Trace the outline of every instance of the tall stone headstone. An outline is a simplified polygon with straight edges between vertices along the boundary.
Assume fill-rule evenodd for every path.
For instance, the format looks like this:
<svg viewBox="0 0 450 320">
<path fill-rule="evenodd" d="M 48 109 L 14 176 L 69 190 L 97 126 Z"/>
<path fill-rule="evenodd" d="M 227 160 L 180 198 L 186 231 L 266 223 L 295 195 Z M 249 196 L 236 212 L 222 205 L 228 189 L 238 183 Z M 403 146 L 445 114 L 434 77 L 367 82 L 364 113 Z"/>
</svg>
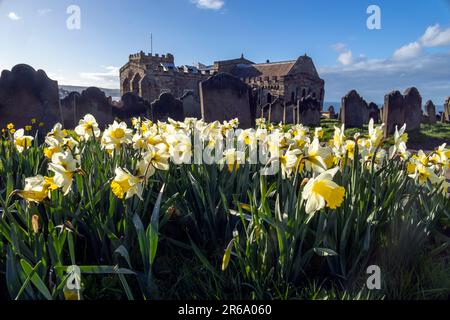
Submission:
<svg viewBox="0 0 450 320">
<path fill-rule="evenodd" d="M 62 122 L 59 101 L 58 83 L 50 79 L 43 70 L 36 71 L 30 65 L 20 64 L 13 67 L 11 71 L 4 70 L 0 77 L 0 125 L 3 129 L 9 123 L 13 123 L 17 129 L 30 124 L 33 117 L 44 124 L 44 130 L 50 130 L 56 122 Z"/>
<path fill-rule="evenodd" d="M 167 92 L 160 95 L 159 99 L 155 100 L 151 105 L 152 113 L 152 121 L 166 121 L 170 118 L 177 121 L 184 121 L 183 103 L 177 99 L 170 93 Z"/>
<path fill-rule="evenodd" d="M 200 95 L 203 120 L 207 122 L 231 120 L 235 118 L 239 118 L 240 127 L 245 128 L 249 128 L 253 126 L 254 122 L 252 115 L 250 101 L 250 89 L 248 85 L 243 82 L 238 78 L 226 73 L 219 73 L 200 83 Z"/>
<path fill-rule="evenodd" d="M 297 109 L 298 119 L 298 123 L 302 124 L 306 126 L 316 126 L 320 125 L 321 115 L 321 103 L 315 98 L 310 95 L 299 100 Z"/>
<path fill-rule="evenodd" d="M 123 95 L 120 102 L 117 106 L 113 108 L 113 116 L 118 118 L 122 120 L 126 120 L 135 117 L 148 117 L 151 110 L 151 106 L 149 102 L 140 97 L 134 93 L 128 92 Z"/>
<path fill-rule="evenodd" d="M 445 102 L 444 105 L 444 111 L 442 115 L 442 122 L 450 122 L 450 97 L 448 97 Z"/>
<path fill-rule="evenodd" d="M 80 93 L 75 92 L 70 94 L 65 98 L 61 100 L 61 106 L 63 116 L 64 126 L 67 128 L 72 128 L 77 125 L 79 120 L 87 114 L 92 114 L 96 119 L 100 127 L 104 127 L 109 124 L 114 120 L 112 99 L 110 97 L 106 97 L 105 93 L 98 88 L 94 87 L 90 87 Z"/>
<path fill-rule="evenodd" d="M 411 131 L 420 128 L 420 124 L 423 116 L 422 111 L 422 99 L 417 89 L 415 88 L 410 88 L 405 91 L 405 95 L 403 95 L 398 91 L 394 91 L 386 95 L 385 98 L 383 113 L 383 121 L 385 124 L 384 135 L 387 136 L 395 132 L 395 128 L 396 126 L 400 127 L 406 124 L 406 130 Z"/>
<path fill-rule="evenodd" d="M 184 116 L 188 118 L 192 118 L 201 119 L 202 116 L 201 113 L 200 101 L 199 100 L 192 91 L 187 91 L 180 99 L 183 104 L 183 108 Z"/>
<path fill-rule="evenodd" d="M 341 120 L 345 125 L 347 127 L 361 127 L 369 122 L 369 114 L 370 112 L 366 101 L 358 94 L 356 90 L 351 90 L 347 95 L 342 98 L 341 111 Z"/>
<path fill-rule="evenodd" d="M 404 112 L 405 116 L 405 122 L 409 131 L 419 129 L 422 121 L 423 112 L 422 109 L 422 98 L 417 88 L 413 87 L 407 89 L 404 94 L 405 108 Z"/>
<path fill-rule="evenodd" d="M 274 102 L 270 104 L 269 121 L 272 123 L 280 123 L 280 122 L 284 123 L 285 121 L 285 107 L 284 100 L 280 98 L 277 98 Z"/>
<path fill-rule="evenodd" d="M 330 120 L 331 119 L 335 119 L 336 115 L 335 109 L 334 106 L 329 106 L 328 111 Z"/>
<path fill-rule="evenodd" d="M 374 120 L 374 123 L 379 123 L 380 119 L 380 111 L 378 105 L 373 102 L 372 102 L 368 104 L 369 114 L 369 122 L 371 118 L 372 119 Z"/>
<path fill-rule="evenodd" d="M 436 115 L 436 108 L 434 104 L 431 100 L 428 100 L 425 105 L 425 109 L 428 117 L 428 123 L 432 124 L 436 123 L 437 118 Z"/>
</svg>

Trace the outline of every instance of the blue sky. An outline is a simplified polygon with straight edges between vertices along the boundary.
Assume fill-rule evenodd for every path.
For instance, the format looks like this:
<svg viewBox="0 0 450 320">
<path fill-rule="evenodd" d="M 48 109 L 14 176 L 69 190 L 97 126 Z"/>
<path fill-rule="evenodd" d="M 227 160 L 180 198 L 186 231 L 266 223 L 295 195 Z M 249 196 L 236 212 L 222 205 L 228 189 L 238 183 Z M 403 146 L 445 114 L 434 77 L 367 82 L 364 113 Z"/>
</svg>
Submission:
<svg viewBox="0 0 450 320">
<path fill-rule="evenodd" d="M 340 1 L 318 0 L 313 1 L 295 0 L 171 0 L 0 0 L 0 69 L 9 69 L 16 64 L 25 63 L 44 70 L 61 84 L 90 85 L 118 88 L 118 70 L 127 60 L 129 54 L 142 50 L 150 52 L 150 32 L 154 38 L 154 53 L 174 53 L 177 65 L 199 62 L 210 64 L 215 60 L 235 58 L 242 53 L 249 59 L 256 62 L 291 60 L 305 53 L 313 58 L 321 76 L 326 80 L 326 101 L 337 101 L 351 89 L 356 89 L 368 100 L 382 102 L 384 94 L 394 89 L 403 90 L 412 85 L 417 86 L 424 99 L 431 99 L 441 105 L 445 97 L 450 95 L 450 0 L 409 1 L 403 0 L 352 0 Z M 70 30 L 66 28 L 67 7 L 74 4 L 81 8 L 81 30 Z M 368 5 L 379 5 L 381 12 L 381 30 L 369 30 L 366 25 Z"/>
</svg>

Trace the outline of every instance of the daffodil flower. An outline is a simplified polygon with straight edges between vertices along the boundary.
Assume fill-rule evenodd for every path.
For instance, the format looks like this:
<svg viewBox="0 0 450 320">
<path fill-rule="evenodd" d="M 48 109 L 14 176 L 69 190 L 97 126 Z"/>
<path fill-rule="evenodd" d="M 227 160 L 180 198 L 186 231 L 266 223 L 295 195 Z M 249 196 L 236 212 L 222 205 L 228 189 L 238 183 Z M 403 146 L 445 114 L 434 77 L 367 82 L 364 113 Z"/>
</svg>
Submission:
<svg viewBox="0 0 450 320">
<path fill-rule="evenodd" d="M 345 189 L 334 182 L 333 178 L 340 168 L 336 168 L 323 172 L 315 178 L 310 179 L 303 189 L 302 198 L 306 203 L 305 212 L 310 215 L 326 207 L 333 209 L 340 207 L 344 199 Z"/>
</svg>

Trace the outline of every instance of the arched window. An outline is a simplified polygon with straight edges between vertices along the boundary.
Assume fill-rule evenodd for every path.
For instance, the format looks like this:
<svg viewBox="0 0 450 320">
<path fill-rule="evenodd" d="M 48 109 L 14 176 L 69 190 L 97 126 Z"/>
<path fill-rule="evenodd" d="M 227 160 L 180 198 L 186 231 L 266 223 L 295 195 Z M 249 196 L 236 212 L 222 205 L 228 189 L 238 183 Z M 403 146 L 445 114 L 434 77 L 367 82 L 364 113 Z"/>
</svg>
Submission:
<svg viewBox="0 0 450 320">
<path fill-rule="evenodd" d="M 306 96 L 306 90 L 304 87 L 302 90 L 302 98 L 305 98 Z"/>
<path fill-rule="evenodd" d="M 295 100 L 295 92 L 292 92 L 291 95 L 291 102 L 294 102 Z"/>
<path fill-rule="evenodd" d="M 122 90 L 123 94 L 127 93 L 131 91 L 130 82 L 131 81 L 127 78 L 125 78 L 122 83 Z"/>
<path fill-rule="evenodd" d="M 270 92 L 267 94 L 267 103 L 272 103 L 272 96 Z"/>
<path fill-rule="evenodd" d="M 131 91 L 137 95 L 141 94 L 140 93 L 140 88 L 139 86 L 141 78 L 140 74 L 137 73 L 133 78 L 131 85 Z"/>
</svg>

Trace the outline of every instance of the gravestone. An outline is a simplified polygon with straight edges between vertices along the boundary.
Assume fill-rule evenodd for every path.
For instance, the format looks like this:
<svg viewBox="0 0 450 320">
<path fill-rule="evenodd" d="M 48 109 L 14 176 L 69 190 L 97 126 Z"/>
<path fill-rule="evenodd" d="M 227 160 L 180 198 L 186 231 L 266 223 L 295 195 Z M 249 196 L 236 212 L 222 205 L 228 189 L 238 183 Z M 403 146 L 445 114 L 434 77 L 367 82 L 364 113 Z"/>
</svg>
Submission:
<svg viewBox="0 0 450 320">
<path fill-rule="evenodd" d="M 377 104 L 376 104 L 372 102 L 368 104 L 369 114 L 369 122 L 371 118 L 372 119 L 374 120 L 374 123 L 379 123 L 380 119 L 380 111 Z"/>
<path fill-rule="evenodd" d="M 273 123 L 277 123 L 277 124 L 281 122 L 284 123 L 285 121 L 285 105 L 283 99 L 279 98 L 277 98 L 274 102 L 270 104 L 269 118 L 269 122 Z"/>
<path fill-rule="evenodd" d="M 128 92 L 123 95 L 120 102 L 117 106 L 113 108 L 113 116 L 118 118 L 122 120 L 126 120 L 135 117 L 148 117 L 150 113 L 151 107 L 150 103 L 132 92 Z"/>
<path fill-rule="evenodd" d="M 405 116 L 405 121 L 408 131 L 419 129 L 421 122 L 423 113 L 422 108 L 422 98 L 418 90 L 414 87 L 407 89 L 404 94 L 405 108 L 404 112 Z"/>
<path fill-rule="evenodd" d="M 425 105 L 425 109 L 428 117 L 428 123 L 432 124 L 436 123 L 436 108 L 434 104 L 431 100 L 428 100 Z"/>
<path fill-rule="evenodd" d="M 250 99 L 250 87 L 238 78 L 226 73 L 219 73 L 200 83 L 200 91 L 201 107 L 203 120 L 207 122 L 220 121 L 228 121 L 238 117 L 241 128 L 249 128 L 253 126 L 254 122 L 252 115 Z"/>
<path fill-rule="evenodd" d="M 192 118 L 201 119 L 201 111 L 200 102 L 192 91 L 188 91 L 179 99 L 183 102 L 183 107 L 184 117 L 188 118 Z"/>
<path fill-rule="evenodd" d="M 336 115 L 335 111 L 334 106 L 329 106 L 328 111 L 330 120 L 331 119 L 335 119 Z"/>
<path fill-rule="evenodd" d="M 346 128 L 355 127 L 359 128 L 368 123 L 369 119 L 369 114 L 370 112 L 366 101 L 358 94 L 356 90 L 351 90 L 347 95 L 342 98 L 341 111 L 341 120 Z"/>
<path fill-rule="evenodd" d="M 306 126 L 319 126 L 321 118 L 321 105 L 319 101 L 315 98 L 310 95 L 306 96 L 308 97 L 303 98 L 298 101 L 298 108 L 297 112 L 298 116 L 298 122 Z"/>
<path fill-rule="evenodd" d="M 103 128 L 112 123 L 114 119 L 113 112 L 113 108 L 114 108 L 111 97 L 106 97 L 105 93 L 98 88 L 94 87 L 90 87 L 80 93 L 72 92 L 65 98 L 61 100 L 61 104 L 64 126 L 67 128 L 72 128 L 78 124 L 79 120 L 83 118 L 87 114 L 93 115 L 96 119 L 100 127 Z"/>
<path fill-rule="evenodd" d="M 395 132 L 395 128 L 396 126 L 400 127 L 406 124 L 406 131 L 412 131 L 418 129 L 422 120 L 422 99 L 417 89 L 415 88 L 410 88 L 405 91 L 405 95 L 403 95 L 398 91 L 394 91 L 386 95 L 383 112 L 383 122 L 385 123 L 384 132 L 385 137 Z"/>
<path fill-rule="evenodd" d="M 0 80 L 0 125 L 3 129 L 9 123 L 13 123 L 17 129 L 22 128 L 31 123 L 31 119 L 35 118 L 40 122 L 44 123 L 44 131 L 50 130 L 56 122 L 61 122 L 61 114 L 59 102 L 59 98 L 58 83 L 50 79 L 44 71 L 40 70 L 37 71 L 29 65 L 20 64 L 13 67 L 11 71 L 5 70 L 1 73 Z"/>
<path fill-rule="evenodd" d="M 166 92 L 161 94 L 160 97 L 151 104 L 152 116 L 152 120 L 156 122 L 157 121 L 166 121 L 170 118 L 176 121 L 183 121 L 184 119 L 183 107 L 183 103 L 179 100 L 174 97 L 171 93 Z"/>
<path fill-rule="evenodd" d="M 450 122 L 450 97 L 448 97 L 445 102 L 444 105 L 444 111 L 442 115 L 441 121 L 444 122 Z"/>
</svg>

